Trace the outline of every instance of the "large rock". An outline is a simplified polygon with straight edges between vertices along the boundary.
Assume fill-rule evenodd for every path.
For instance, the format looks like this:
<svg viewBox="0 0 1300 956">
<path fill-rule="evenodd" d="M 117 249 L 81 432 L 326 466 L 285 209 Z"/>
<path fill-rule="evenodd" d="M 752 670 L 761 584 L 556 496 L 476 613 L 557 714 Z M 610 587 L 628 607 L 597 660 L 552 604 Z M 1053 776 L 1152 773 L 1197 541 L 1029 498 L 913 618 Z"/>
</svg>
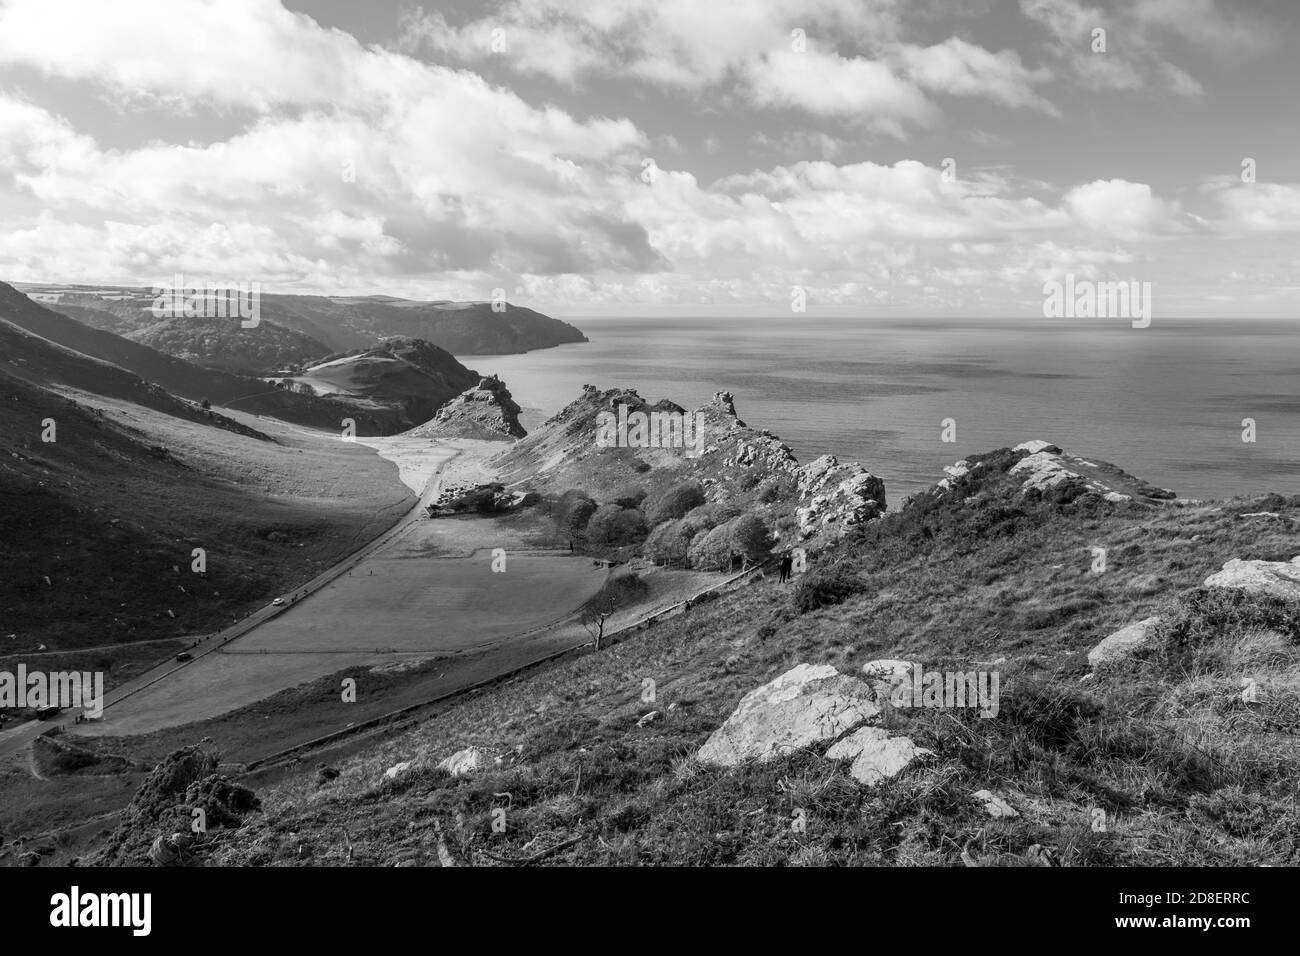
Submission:
<svg viewBox="0 0 1300 956">
<path fill-rule="evenodd" d="M 1287 562 L 1233 559 L 1224 564 L 1222 570 L 1208 577 L 1204 582 L 1207 587 L 1231 588 L 1291 600 L 1300 600 L 1300 555 Z"/>
<path fill-rule="evenodd" d="M 920 756 L 931 755 L 931 751 L 917 746 L 910 738 L 903 736 L 890 736 L 887 731 L 876 727 L 862 727 L 832 745 L 825 754 L 828 759 L 851 759 L 850 775 L 857 781 L 867 786 L 874 786 L 886 779 L 894 777 Z"/>
<path fill-rule="evenodd" d="M 521 409 L 514 401 L 509 390 L 496 375 L 482 377 L 477 385 L 466 390 L 441 406 L 433 418 L 406 434 L 413 436 L 424 437 L 463 438 L 504 441 L 525 437 L 526 433 L 519 420 Z"/>
<path fill-rule="evenodd" d="M 831 526 L 840 533 L 852 526 L 879 517 L 886 508 L 885 487 L 883 481 L 869 472 L 857 462 L 842 463 L 833 455 L 824 455 L 796 470 L 800 506 L 795 510 L 801 537 L 807 538 Z"/>
<path fill-rule="evenodd" d="M 1125 626 L 1110 635 L 1089 651 L 1087 656 L 1090 665 L 1095 668 L 1114 663 L 1130 656 L 1149 642 L 1152 630 L 1160 623 L 1161 617 L 1154 616 Z"/>
<path fill-rule="evenodd" d="M 698 761 L 716 766 L 733 767 L 753 760 L 762 761 L 827 740 L 832 740 L 879 714 L 872 688 L 862 681 L 839 673 L 833 666 L 801 664 L 745 695 L 729 718 L 710 737 L 696 755 Z"/>
</svg>

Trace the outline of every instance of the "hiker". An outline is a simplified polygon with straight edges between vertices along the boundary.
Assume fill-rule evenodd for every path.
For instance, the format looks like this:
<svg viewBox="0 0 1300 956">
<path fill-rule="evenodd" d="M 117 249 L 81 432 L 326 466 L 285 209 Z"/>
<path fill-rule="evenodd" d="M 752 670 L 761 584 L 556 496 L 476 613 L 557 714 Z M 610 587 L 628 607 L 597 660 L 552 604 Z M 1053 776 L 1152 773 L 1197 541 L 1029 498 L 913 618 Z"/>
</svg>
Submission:
<svg viewBox="0 0 1300 956">
<path fill-rule="evenodd" d="M 793 556 L 788 550 L 781 555 L 779 570 L 779 583 L 784 583 L 790 580 L 793 562 Z"/>
</svg>

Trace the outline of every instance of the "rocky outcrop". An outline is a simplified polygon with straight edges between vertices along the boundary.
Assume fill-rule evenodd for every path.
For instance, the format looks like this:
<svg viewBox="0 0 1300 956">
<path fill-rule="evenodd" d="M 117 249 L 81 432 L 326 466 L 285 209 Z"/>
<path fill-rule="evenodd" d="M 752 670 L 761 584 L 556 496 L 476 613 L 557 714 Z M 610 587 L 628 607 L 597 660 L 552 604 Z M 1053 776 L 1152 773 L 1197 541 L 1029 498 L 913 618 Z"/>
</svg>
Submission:
<svg viewBox="0 0 1300 956">
<path fill-rule="evenodd" d="M 1020 494 L 1046 497 L 1054 501 L 1065 502 L 1088 496 L 1115 503 L 1168 501 L 1175 498 L 1174 492 L 1150 484 L 1107 462 L 1088 460 L 1065 452 L 1057 445 L 1041 440 L 1031 440 L 1010 448 L 1010 459 L 1006 450 L 957 462 L 944 468 L 945 476 L 927 493 L 940 496 L 952 493 L 967 476 L 978 475 L 982 478 L 1007 483 Z M 997 469 L 1005 470 L 1005 479 Z"/>
<path fill-rule="evenodd" d="M 1239 589 L 1250 593 L 1275 597 L 1287 600 L 1300 600 L 1300 555 L 1287 562 L 1232 559 L 1225 563 L 1220 571 L 1208 577 L 1203 584 L 1208 587 Z"/>
<path fill-rule="evenodd" d="M 1175 498 L 1174 492 L 1154 486 L 1107 462 L 1094 462 L 1066 453 L 1058 446 L 1035 439 L 1017 446 L 1012 451 L 1024 452 L 1026 456 L 1012 466 L 1009 473 L 1019 478 L 1022 490 L 1028 492 L 1063 494 L 1071 498 L 1092 495 L 1113 503 L 1127 502 L 1135 499 L 1166 500 Z"/>
<path fill-rule="evenodd" d="M 1094 668 L 1110 665 L 1131 656 L 1149 643 L 1153 631 L 1161 621 L 1160 617 L 1154 616 L 1125 626 L 1110 635 L 1089 651 L 1087 656 L 1089 664 Z"/>
<path fill-rule="evenodd" d="M 171 753 L 152 771 L 122 814 L 122 822 L 108 838 L 102 848 L 85 861 L 84 865 L 190 865 L 201 863 L 209 848 L 212 830 L 239 827 L 245 818 L 259 808 L 260 803 L 253 791 L 217 773 L 218 757 L 196 745 Z M 195 819 L 204 821 L 204 830 L 196 835 L 192 829 Z"/>
<path fill-rule="evenodd" d="M 458 395 L 442 406 L 431 420 L 407 433 L 415 437 L 464 438 L 507 441 L 525 437 L 527 433 L 519 421 L 520 408 L 503 382 L 497 376 L 486 376 L 479 383 Z"/>
<path fill-rule="evenodd" d="M 886 507 L 884 482 L 856 462 L 843 464 L 833 455 L 824 455 L 797 470 L 800 505 L 796 510 L 801 537 L 807 538 L 831 526 L 840 534 L 849 528 L 880 516 Z"/>
<path fill-rule="evenodd" d="M 839 673 L 833 666 L 801 664 L 745 695 L 727 721 L 713 733 L 696 755 L 698 762 L 731 768 L 750 761 L 765 761 L 819 742 L 833 739 L 879 714 L 870 686 L 861 681 Z"/>
</svg>

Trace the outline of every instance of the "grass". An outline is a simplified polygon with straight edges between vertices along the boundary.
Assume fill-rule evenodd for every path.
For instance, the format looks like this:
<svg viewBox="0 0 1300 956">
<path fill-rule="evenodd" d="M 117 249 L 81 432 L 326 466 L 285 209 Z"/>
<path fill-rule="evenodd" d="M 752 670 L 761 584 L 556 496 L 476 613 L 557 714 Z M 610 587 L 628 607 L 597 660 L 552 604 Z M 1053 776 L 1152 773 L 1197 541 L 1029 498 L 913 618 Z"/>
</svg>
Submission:
<svg viewBox="0 0 1300 956">
<path fill-rule="evenodd" d="M 295 865 L 306 840 L 314 864 L 436 860 L 430 834 L 441 828 L 454 858 L 488 866 L 556 850 L 538 861 L 552 864 L 807 865 L 1294 865 L 1300 862 L 1300 757 L 1294 744 L 1300 701 L 1300 647 L 1295 606 L 1200 588 L 1200 582 L 1230 557 L 1289 556 L 1296 550 L 1294 498 L 1273 504 L 1287 519 L 1264 523 L 1239 517 L 1259 504 L 1131 507 L 1019 499 L 998 477 L 1011 458 L 948 497 L 917 500 L 816 559 L 856 575 L 864 589 L 833 605 L 798 613 L 789 588 L 770 582 L 724 596 L 603 650 L 472 698 L 395 740 L 348 760 L 328 783 L 305 774 L 263 792 L 265 812 L 215 844 L 216 862 Z M 907 658 L 941 670 L 996 665 L 1003 678 L 998 716 L 935 710 L 887 711 L 886 726 L 934 752 L 891 781 L 865 789 L 815 748 L 733 771 L 701 767 L 690 757 L 750 689 L 799 663 L 831 663 L 848 674 L 875 657 Z M 1082 681 L 1085 651 L 1118 627 L 1155 613 L 1166 620 L 1142 656 Z M 500 765 L 472 777 L 451 778 L 435 764 L 470 744 L 501 755 Z M 1005 797 L 1020 815 L 994 820 L 971 795 L 984 788 Z M 1092 546 L 1108 548 L 1108 570 L 1092 573 Z M 1240 699 L 1247 677 L 1258 687 L 1254 703 Z M 404 760 L 413 767 L 388 781 L 383 772 Z"/>
</svg>

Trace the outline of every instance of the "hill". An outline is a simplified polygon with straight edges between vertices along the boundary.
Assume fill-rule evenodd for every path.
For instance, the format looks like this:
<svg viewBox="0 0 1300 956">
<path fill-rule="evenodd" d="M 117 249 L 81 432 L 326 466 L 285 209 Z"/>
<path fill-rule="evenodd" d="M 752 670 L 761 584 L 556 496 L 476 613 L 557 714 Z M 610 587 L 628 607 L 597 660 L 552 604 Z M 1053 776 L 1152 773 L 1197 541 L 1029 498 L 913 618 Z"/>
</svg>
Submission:
<svg viewBox="0 0 1300 956">
<path fill-rule="evenodd" d="M 317 394 L 344 400 L 357 407 L 396 414 L 398 426 L 407 428 L 427 422 L 440 407 L 479 380 L 478 374 L 464 366 L 445 350 L 423 340 L 394 338 L 372 347 L 329 357 L 304 369 L 289 380 L 299 387 L 306 386 Z"/>
<path fill-rule="evenodd" d="M 1300 860 L 1295 794 L 1300 763 L 1293 745 L 1300 705 L 1300 606 L 1293 600 L 1203 583 L 1228 557 L 1285 558 L 1294 553 L 1300 498 L 1214 504 L 1105 500 L 1106 491 L 1045 495 L 1014 468 L 1035 451 L 1006 449 L 966 460 L 971 471 L 829 545 L 806 577 L 785 587 L 770 580 L 719 598 L 579 658 L 466 698 L 400 736 L 346 760 L 328 776 L 304 773 L 260 790 L 263 811 L 211 839 L 201 852 L 217 864 L 292 865 L 306 856 L 317 864 L 650 864 L 1084 865 L 1297 864 Z M 802 744 L 728 767 L 700 758 L 747 694 L 756 742 L 796 712 L 769 711 L 750 693 L 782 674 L 791 682 L 830 671 L 820 698 L 801 698 L 813 712 L 855 693 L 883 708 L 868 724 L 879 737 L 920 747 L 875 778 L 829 744 L 857 721 L 820 730 L 810 721 Z M 886 706 L 865 665 L 917 661 L 926 670 L 1000 672 L 1000 704 L 989 718 L 967 708 Z M 1091 668 L 1086 652 L 1119 626 L 1155 615 L 1163 620 L 1145 644 L 1109 667 Z M 1098 542 L 1111 554 L 1106 571 L 1094 571 Z M 1244 700 L 1244 682 L 1259 692 Z"/>
<path fill-rule="evenodd" d="M 282 389 L 256 378 L 203 368 L 115 334 L 91 327 L 40 305 L 6 283 L 0 283 L 0 320 L 64 348 L 119 367 L 173 394 L 197 402 L 207 400 L 215 405 L 261 415 L 269 415 L 294 423 L 336 431 L 343 416 L 355 417 L 360 434 L 382 434 L 402 429 L 394 413 L 387 411 L 380 413 L 342 406 L 338 403 Z"/>
<path fill-rule="evenodd" d="M 442 407 L 432 419 L 407 433 L 411 437 L 450 438 L 467 438 L 489 440 L 508 440 L 524 437 L 527 433 L 519 421 L 520 407 L 515 403 L 509 390 L 497 376 L 487 376 Z"/>
<path fill-rule="evenodd" d="M 95 327 L 149 343 L 179 357 L 192 358 L 200 364 L 260 373 L 322 359 L 327 353 L 367 347 L 380 339 L 399 337 L 428 340 L 457 355 L 510 354 L 588 340 L 572 325 L 525 308 L 503 302 L 497 312 L 489 302 L 416 301 L 387 296 L 311 296 L 262 292 L 260 299 L 260 326 L 245 332 L 255 333 L 267 326 L 275 338 L 274 346 L 253 346 L 254 337 L 235 330 L 214 337 L 188 319 L 168 323 L 165 335 L 145 332 L 160 321 L 150 311 L 155 299 L 150 289 L 39 284 L 22 284 L 22 291 L 40 299 L 42 304 Z"/>
</svg>

